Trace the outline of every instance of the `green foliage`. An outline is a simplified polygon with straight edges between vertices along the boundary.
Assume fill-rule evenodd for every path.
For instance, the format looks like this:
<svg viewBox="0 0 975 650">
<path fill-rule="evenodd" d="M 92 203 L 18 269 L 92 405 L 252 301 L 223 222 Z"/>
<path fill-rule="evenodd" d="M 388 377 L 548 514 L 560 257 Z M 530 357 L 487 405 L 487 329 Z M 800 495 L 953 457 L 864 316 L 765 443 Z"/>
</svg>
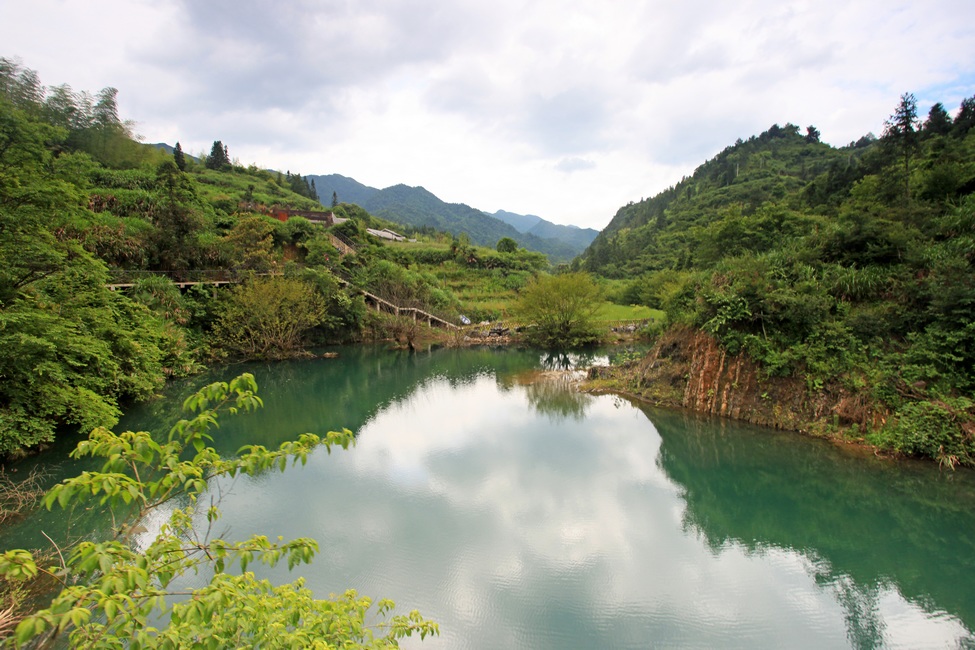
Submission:
<svg viewBox="0 0 975 650">
<path fill-rule="evenodd" d="M 400 307 L 414 307 L 433 313 L 451 311 L 456 308 L 456 298 L 439 286 L 439 282 L 432 275 L 406 268 L 387 259 L 374 259 L 356 269 L 353 280 L 356 285 Z"/>
<path fill-rule="evenodd" d="M 943 464 L 953 467 L 958 464 L 975 465 L 975 419 L 974 404 L 969 398 L 957 398 L 943 401 L 908 401 L 898 409 L 890 423 L 882 430 L 871 437 L 873 442 L 909 454 L 925 456 L 936 459 Z"/>
<path fill-rule="evenodd" d="M 0 96 L 0 260 L 0 378 L 0 456 L 19 452 L 21 448 L 52 441 L 58 427 L 89 429 L 95 426 L 114 424 L 118 415 L 117 402 L 121 398 L 150 396 L 162 380 L 161 343 L 166 323 L 147 309 L 105 288 L 107 277 L 105 266 L 74 240 L 59 234 L 68 232 L 72 224 L 88 217 L 81 192 L 71 181 L 83 161 L 72 155 L 61 168 L 47 146 L 60 141 L 66 133 L 35 119 Z"/>
<path fill-rule="evenodd" d="M 196 278 L 196 269 L 240 268 L 267 271 L 281 268 L 284 258 L 298 258 L 319 235 L 319 228 L 300 218 L 283 225 L 260 214 L 272 205 L 311 209 L 321 204 L 278 184 L 267 170 L 235 167 L 220 160 L 219 169 L 207 169 L 133 141 L 117 113 L 116 90 L 108 88 L 94 97 L 63 86 L 44 89 L 34 72 L 0 58 L 0 345 L 0 456 L 51 441 L 55 433 L 115 423 L 119 400 L 150 396 L 166 377 L 194 372 L 214 330 L 224 343 L 232 339 L 228 328 L 218 326 L 217 290 L 190 287 L 182 297 L 170 282 L 161 278 L 141 279 L 130 293 L 109 291 L 105 285 L 121 276 L 111 271 L 162 271 L 177 279 Z M 315 308 L 326 310 L 314 326 L 315 340 L 353 335 L 361 329 L 363 305 L 321 279 L 306 280 Z M 295 347 L 289 335 L 254 354 L 277 356 Z M 227 149 L 217 142 L 214 158 L 227 158 Z M 131 272 L 124 280 L 145 277 Z"/>
<path fill-rule="evenodd" d="M 201 369 L 196 348 L 198 344 L 193 341 L 187 327 L 193 317 L 194 306 L 192 297 L 185 297 L 171 280 L 161 276 L 151 275 L 138 280 L 129 295 L 132 300 L 145 306 L 162 321 L 159 336 L 160 361 L 163 373 L 168 377 L 183 377 Z"/>
<path fill-rule="evenodd" d="M 518 249 L 518 245 L 516 241 L 509 237 L 503 237 L 497 241 L 496 249 L 500 253 L 514 253 Z"/>
<path fill-rule="evenodd" d="M 58 426 L 68 425 L 81 429 L 114 424 L 118 416 L 117 401 L 122 396 L 148 397 L 161 383 L 163 353 L 160 346 L 164 328 L 163 320 L 123 296 L 111 293 L 101 285 L 106 276 L 94 269 L 83 277 L 69 273 L 60 273 L 33 284 L 0 310 L 0 373 L 5 378 L 0 387 L 0 453 L 9 454 L 19 449 L 51 441 Z"/>
<path fill-rule="evenodd" d="M 187 167 L 186 158 L 179 141 L 177 141 L 174 148 L 173 155 L 174 163 L 181 172 L 185 172 Z"/>
<path fill-rule="evenodd" d="M 104 88 L 93 96 L 86 92 L 76 93 L 67 84 L 47 89 L 43 88 L 36 73 L 8 59 L 0 58 L 0 95 L 15 108 L 63 131 L 66 135 L 59 145 L 67 150 L 84 152 L 103 164 L 120 168 L 133 168 L 146 163 L 152 164 L 162 158 L 158 152 L 135 141 L 132 136 L 131 123 L 123 122 L 118 115 L 117 90 L 110 87 Z"/>
<path fill-rule="evenodd" d="M 923 126 L 923 137 L 940 136 L 946 136 L 950 134 L 952 129 L 952 119 L 941 102 L 937 102 L 931 108 Z"/>
<path fill-rule="evenodd" d="M 279 276 L 257 276 L 242 284 L 236 285 L 226 293 L 217 310 L 213 333 L 215 343 L 232 354 L 250 358 L 268 359 L 289 357 L 301 352 L 303 338 L 309 330 L 321 324 L 327 313 L 324 299 L 308 284 L 298 279 Z"/>
<path fill-rule="evenodd" d="M 295 245 L 303 243 L 308 241 L 315 237 L 319 228 L 306 218 L 298 216 L 290 217 L 285 223 L 279 222 L 276 234 L 282 241 L 283 243 Z"/>
<path fill-rule="evenodd" d="M 153 214 L 153 221 L 156 228 L 154 237 L 155 255 L 159 268 L 169 271 L 179 271 L 193 268 L 203 255 L 197 244 L 196 235 L 204 226 L 204 218 L 193 186 L 185 174 L 181 172 L 173 161 L 167 160 L 159 165 L 156 175 L 159 200 Z"/>
<path fill-rule="evenodd" d="M 773 248 L 789 236 L 812 228 L 809 214 L 803 214 L 803 192 L 821 177 L 821 182 L 810 195 L 819 203 L 832 201 L 848 192 L 849 184 L 864 175 L 859 163 L 865 152 L 853 146 L 839 151 L 801 135 L 798 126 L 787 124 L 784 128 L 775 125 L 765 132 L 729 147 L 696 169 L 692 176 L 652 198 L 622 207 L 604 231 L 600 233 L 575 266 L 610 277 L 636 277 L 648 271 L 684 270 L 698 265 L 696 255 L 703 252 L 709 258 L 703 263 L 713 263 L 722 241 L 728 243 L 739 229 L 746 237 L 727 255 Z M 773 230 L 776 220 L 787 226 L 780 236 Z M 725 224 L 711 224 L 721 218 L 727 219 Z M 706 250 L 695 251 L 698 241 Z"/>
<path fill-rule="evenodd" d="M 885 123 L 883 142 L 896 152 L 903 161 L 903 178 L 905 193 L 905 199 L 909 202 L 911 198 L 910 187 L 910 163 L 919 145 L 919 123 L 917 115 L 917 100 L 913 94 L 906 93 L 901 96 L 900 102 L 894 113 Z"/>
<path fill-rule="evenodd" d="M 210 154 L 205 158 L 205 167 L 212 170 L 228 170 L 232 167 L 227 146 L 218 140 L 213 142 Z"/>
<path fill-rule="evenodd" d="M 288 266 L 285 270 L 286 277 L 294 277 L 312 288 L 325 304 L 325 313 L 318 325 L 309 333 L 315 343 L 327 343 L 344 342 L 356 339 L 363 329 L 366 311 L 365 302 L 360 294 L 350 295 L 339 282 L 336 276 L 322 268 L 299 268 L 295 266 Z"/>
<path fill-rule="evenodd" d="M 601 289 L 586 273 L 569 273 L 560 275 L 540 275 L 528 283 L 520 292 L 514 311 L 521 320 L 531 325 L 526 332 L 526 338 L 531 342 L 547 348 L 560 349 L 577 347 L 598 341 L 600 335 L 592 320 L 602 303 Z"/>
<path fill-rule="evenodd" d="M 314 180 L 309 180 L 308 177 L 303 177 L 299 174 L 292 174 L 288 170 L 284 180 L 288 188 L 297 195 L 308 198 L 317 202 L 319 198 L 315 186 Z"/>
<path fill-rule="evenodd" d="M 48 570 L 24 550 L 9 550 L 0 555 L 0 574 L 8 580 L 25 580 L 44 572 L 55 578 L 62 587 L 49 606 L 22 620 L 14 634 L 18 647 L 49 633 L 69 633 L 72 647 L 103 648 L 261 647 L 266 648 L 395 648 L 402 637 L 438 634 L 438 627 L 415 612 L 375 623 L 371 601 L 352 592 L 317 600 L 301 581 L 277 587 L 247 571 L 254 562 L 272 567 L 285 560 L 290 568 L 311 561 L 319 545 L 309 538 L 273 542 L 260 534 L 238 542 L 210 537 L 210 531 L 221 514 L 217 505 L 199 505 L 212 479 L 256 474 L 304 462 L 316 448 L 349 447 L 355 440 L 350 430 L 328 432 L 323 438 L 308 432 L 272 451 L 260 446 L 244 446 L 235 458 L 221 458 L 211 445 L 211 431 L 222 411 L 232 414 L 252 411 L 262 406 L 253 377 L 245 373 L 228 383 L 218 381 L 186 399 L 183 409 L 196 414 L 175 424 L 164 443 L 145 432 L 114 433 L 99 427 L 75 449 L 74 456 L 105 459 L 100 471 L 85 472 L 54 487 L 44 498 L 45 507 L 85 507 L 94 500 L 123 516 L 116 538 L 105 541 L 81 541 L 63 560 L 63 566 Z M 165 524 L 151 534 L 150 542 L 135 543 L 134 534 L 150 513 L 177 504 Z M 180 578 L 194 573 L 212 576 L 204 586 L 185 592 Z M 376 613 L 383 617 L 393 609 L 390 600 L 376 603 Z M 207 529 L 200 531 L 194 522 L 205 514 Z M 170 598 L 179 595 L 190 596 L 175 603 Z"/>
<path fill-rule="evenodd" d="M 744 353 L 760 363 L 767 374 L 803 378 L 811 391 L 842 389 L 882 412 L 902 413 L 879 439 L 887 447 L 936 458 L 943 454 L 969 464 L 973 458 L 950 440 L 967 435 L 961 418 L 943 430 L 933 425 L 931 405 L 970 395 L 975 386 L 975 187 L 975 138 L 958 123 L 966 106 L 975 113 L 975 99 L 966 100 L 954 121 L 942 107 L 934 107 L 923 127 L 918 122 L 914 97 L 906 93 L 889 120 L 882 140 L 869 136 L 836 150 L 788 125 L 731 146 L 672 188 L 651 199 L 623 207 L 575 266 L 620 279 L 619 300 L 665 309 L 670 325 L 688 325 L 713 334 L 730 353 Z M 908 435 L 915 420 L 928 432 L 920 440 Z"/>
<path fill-rule="evenodd" d="M 222 239 L 224 250 L 224 255 L 232 267 L 261 272 L 269 272 L 276 263 L 274 247 L 274 235 L 277 231 L 279 222 L 267 217 L 254 215 L 241 218 Z"/>
</svg>

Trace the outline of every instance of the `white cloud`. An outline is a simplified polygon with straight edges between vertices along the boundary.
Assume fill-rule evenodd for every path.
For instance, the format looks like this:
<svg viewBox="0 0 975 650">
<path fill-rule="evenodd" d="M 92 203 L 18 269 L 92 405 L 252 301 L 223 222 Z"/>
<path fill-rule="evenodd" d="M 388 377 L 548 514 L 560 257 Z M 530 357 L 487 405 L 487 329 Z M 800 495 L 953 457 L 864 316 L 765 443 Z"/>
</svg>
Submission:
<svg viewBox="0 0 975 650">
<path fill-rule="evenodd" d="M 375 187 L 402 182 L 426 187 L 445 200 L 463 202 L 491 212 L 498 209 L 537 214 L 553 221 L 602 228 L 621 204 L 657 193 L 736 140 L 760 133 L 774 123 L 816 124 L 826 141 L 841 146 L 870 131 L 877 133 L 902 92 L 915 92 L 923 109 L 940 100 L 951 110 L 975 91 L 975 31 L 975 5 L 947 0 L 853 0 L 843 3 L 693 0 L 689 2 L 580 0 L 563 2 L 385 0 L 273 3 L 260 0 L 207 2 L 107 0 L 84 4 L 67 0 L 39 0 L 0 6 L 1 56 L 18 56 L 49 85 L 67 83 L 81 91 L 117 86 L 123 116 L 136 121 L 147 141 L 180 141 L 188 152 L 205 150 L 219 138 L 241 162 L 308 173 L 343 173 Z"/>
<path fill-rule="evenodd" d="M 587 158 L 573 157 L 566 157 L 556 163 L 555 168 L 563 172 L 569 173 L 593 169 L 598 165 L 592 160 Z"/>
</svg>

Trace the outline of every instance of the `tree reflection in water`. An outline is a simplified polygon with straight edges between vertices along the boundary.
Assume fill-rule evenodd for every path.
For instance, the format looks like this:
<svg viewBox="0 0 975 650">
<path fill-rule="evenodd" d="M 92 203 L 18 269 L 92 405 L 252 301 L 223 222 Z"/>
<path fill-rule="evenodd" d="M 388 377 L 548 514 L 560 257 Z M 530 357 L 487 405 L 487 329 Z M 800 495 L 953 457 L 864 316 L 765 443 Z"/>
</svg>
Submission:
<svg viewBox="0 0 975 650">
<path fill-rule="evenodd" d="M 975 628 L 975 585 L 972 581 L 975 553 L 975 481 L 971 472 L 941 473 L 933 464 L 886 461 L 869 457 L 854 457 L 822 441 L 685 414 L 645 409 L 663 439 L 657 465 L 682 488 L 686 506 L 684 526 L 701 534 L 716 555 L 730 543 L 746 548 L 750 553 L 761 554 L 774 547 L 796 551 L 810 559 L 809 570 L 819 584 L 831 592 L 845 611 L 849 641 L 856 648 L 883 647 L 886 625 L 878 603 L 893 590 L 924 611 L 947 612 L 971 630 Z M 936 571 L 937 558 L 955 558 L 956 564 Z"/>
</svg>

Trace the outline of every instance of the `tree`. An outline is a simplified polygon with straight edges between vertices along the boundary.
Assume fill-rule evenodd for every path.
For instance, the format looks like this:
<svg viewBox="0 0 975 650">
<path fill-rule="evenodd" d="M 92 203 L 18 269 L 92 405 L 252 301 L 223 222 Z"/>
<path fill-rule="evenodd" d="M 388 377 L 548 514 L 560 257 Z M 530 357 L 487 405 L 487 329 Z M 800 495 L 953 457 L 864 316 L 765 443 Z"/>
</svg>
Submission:
<svg viewBox="0 0 975 650">
<path fill-rule="evenodd" d="M 158 198 L 158 206 L 153 215 L 153 220 L 156 227 L 153 239 L 155 244 L 155 263 L 165 271 L 182 271 L 192 267 L 198 256 L 195 234 L 204 227 L 203 209 L 197 196 L 191 179 L 179 171 L 175 161 L 165 160 L 156 167 L 156 191 Z"/>
<path fill-rule="evenodd" d="M 269 271 L 275 262 L 274 255 L 274 240 L 273 236 L 280 223 L 263 216 L 253 215 L 241 218 L 223 238 L 223 244 L 226 248 L 225 256 L 234 266 L 244 269 L 265 272 Z"/>
<path fill-rule="evenodd" d="M 331 202 L 331 207 L 334 208 L 338 205 L 338 201 L 337 192 L 333 191 Z"/>
<path fill-rule="evenodd" d="M 503 237 L 497 241 L 496 250 L 500 253 L 513 253 L 518 250 L 518 245 L 516 241 L 509 237 Z"/>
<path fill-rule="evenodd" d="M 231 165 L 227 148 L 221 141 L 218 140 L 213 142 L 211 153 L 207 157 L 205 165 L 208 169 L 221 170 L 229 168 Z"/>
<path fill-rule="evenodd" d="M 0 456 L 19 453 L 26 448 L 53 441 L 56 432 L 114 425 L 119 414 L 117 403 L 122 396 L 143 397 L 154 392 L 162 380 L 159 344 L 162 323 L 147 310 L 105 287 L 108 280 L 107 269 L 75 240 L 59 235 L 72 220 L 80 222 L 91 217 L 85 195 L 60 172 L 60 164 L 75 162 L 73 153 L 55 157 L 47 147 L 59 147 L 66 132 L 35 120 L 0 97 L 0 316 Z"/>
<path fill-rule="evenodd" d="M 215 342 L 229 351 L 249 359 L 260 358 L 280 358 L 292 356 L 301 349 L 302 338 L 307 331 L 321 323 L 327 314 L 324 299 L 309 285 L 297 279 L 278 276 L 254 277 L 248 282 L 234 287 L 219 309 L 214 329 Z"/>
<path fill-rule="evenodd" d="M 910 93 L 904 93 L 896 110 L 885 123 L 883 138 L 899 155 L 903 159 L 904 169 L 905 200 L 910 202 L 910 162 L 918 147 L 918 134 L 917 101 L 915 96 Z"/>
<path fill-rule="evenodd" d="M 952 131 L 952 123 L 951 118 L 945 109 L 942 103 L 938 102 L 933 105 L 930 110 L 922 129 L 925 136 L 936 135 L 947 136 Z"/>
<path fill-rule="evenodd" d="M 601 304 L 601 290 L 587 273 L 574 272 L 560 275 L 540 275 L 533 279 L 521 290 L 514 309 L 517 316 L 531 325 L 527 335 L 529 341 L 547 348 L 560 349 L 576 347 L 594 342 L 600 338 L 592 320 Z"/>
<path fill-rule="evenodd" d="M 186 171 L 186 162 L 184 153 L 182 149 L 179 141 L 177 141 L 173 151 L 173 155 L 174 161 L 177 167 L 181 171 Z"/>
<path fill-rule="evenodd" d="M 821 132 L 814 126 L 810 124 L 807 128 L 807 133 L 804 140 L 808 143 L 816 143 L 820 142 L 820 138 Z"/>
<path fill-rule="evenodd" d="M 959 137 L 964 137 L 975 124 L 975 95 L 962 101 L 959 111 L 954 120 L 953 127 L 953 134 Z"/>
<path fill-rule="evenodd" d="M 251 412 L 262 406 L 253 376 L 245 373 L 229 382 L 215 382 L 186 399 L 183 410 L 196 415 L 176 423 L 163 443 L 146 432 L 115 433 L 99 427 L 73 451 L 74 458 L 90 457 L 104 460 L 100 471 L 85 472 L 54 487 L 43 499 L 45 507 L 83 507 L 96 498 L 118 515 L 115 537 L 106 541 L 81 541 L 54 570 L 40 566 L 31 553 L 16 548 L 0 554 L 0 574 L 8 580 L 26 580 L 45 573 L 62 588 L 47 607 L 20 621 L 15 631 L 18 645 L 46 635 L 69 631 L 72 647 L 101 648 L 259 647 L 264 648 L 396 648 L 401 637 L 438 634 L 438 627 L 415 611 L 374 624 L 371 600 L 351 591 L 327 600 L 316 600 L 301 580 L 277 587 L 247 569 L 253 562 L 274 566 L 284 559 L 290 568 L 311 561 L 319 545 L 309 538 L 273 542 L 260 534 L 238 542 L 210 537 L 210 531 L 220 515 L 218 502 L 202 508 L 200 501 L 212 480 L 244 474 L 252 476 L 304 462 L 316 448 L 348 447 L 356 442 L 351 430 L 331 431 L 321 437 L 307 433 L 273 451 L 257 445 L 243 447 L 235 458 L 221 458 L 212 445 L 211 427 L 216 426 L 219 415 Z M 153 512 L 173 511 L 149 542 L 136 544 L 135 535 Z M 212 575 L 205 586 L 185 592 L 180 577 L 193 574 Z M 394 603 L 382 599 L 375 605 L 380 617 L 390 612 Z M 205 514 L 207 529 L 200 531 L 195 523 Z M 175 603 L 166 599 L 184 595 L 190 597 Z"/>
</svg>

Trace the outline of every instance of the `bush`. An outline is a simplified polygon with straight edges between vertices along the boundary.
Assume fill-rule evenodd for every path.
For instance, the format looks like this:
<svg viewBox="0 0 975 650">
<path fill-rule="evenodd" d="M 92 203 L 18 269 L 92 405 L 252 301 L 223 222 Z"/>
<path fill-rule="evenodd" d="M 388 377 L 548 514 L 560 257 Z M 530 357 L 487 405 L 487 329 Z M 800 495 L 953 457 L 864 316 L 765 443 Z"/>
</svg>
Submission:
<svg viewBox="0 0 975 650">
<path fill-rule="evenodd" d="M 214 337 L 216 344 L 233 354 L 253 359 L 270 359 L 294 356 L 302 351 L 303 338 L 307 331 L 321 324 L 327 313 L 325 302 L 312 286 L 297 279 L 278 276 L 258 277 L 232 288 L 217 310 L 217 317 L 214 327 Z"/>
<path fill-rule="evenodd" d="M 546 348 L 557 349 L 578 347 L 596 342 L 600 337 L 592 321 L 602 302 L 601 290 L 586 273 L 570 273 L 555 276 L 542 275 L 529 282 L 521 292 L 514 308 L 517 316 L 533 326 L 526 330 L 526 337 L 529 342 Z"/>
<path fill-rule="evenodd" d="M 940 402 L 930 401 L 911 401 L 900 407 L 891 421 L 871 442 L 908 454 L 928 457 L 953 467 L 957 464 L 975 465 L 975 443 L 972 433 L 975 428 L 975 418 L 971 412 L 973 401 L 963 398 L 956 398 Z"/>
</svg>

